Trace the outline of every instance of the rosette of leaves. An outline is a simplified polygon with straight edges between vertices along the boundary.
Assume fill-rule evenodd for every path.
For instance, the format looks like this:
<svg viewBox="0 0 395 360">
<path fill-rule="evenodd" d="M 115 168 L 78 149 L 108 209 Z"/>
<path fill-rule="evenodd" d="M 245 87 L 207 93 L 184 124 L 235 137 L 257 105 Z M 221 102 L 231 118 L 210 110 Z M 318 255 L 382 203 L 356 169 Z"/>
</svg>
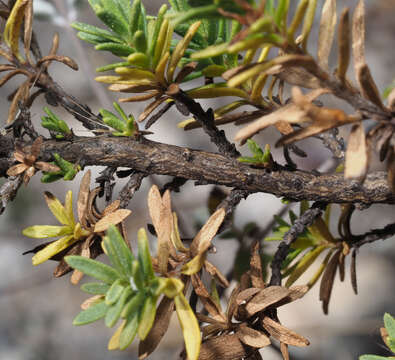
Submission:
<svg viewBox="0 0 395 360">
<path fill-rule="evenodd" d="M 254 141 L 250 139 L 246 141 L 250 150 L 253 155 L 252 157 L 240 157 L 239 156 L 238 161 L 259 167 L 269 167 L 272 165 L 273 161 L 270 150 L 270 145 L 267 144 L 264 151 L 257 145 L 255 141 Z"/>
<path fill-rule="evenodd" d="M 41 182 L 45 183 L 49 183 L 54 182 L 60 179 L 62 179 L 66 181 L 70 181 L 74 179 L 77 174 L 81 169 L 81 166 L 77 164 L 74 164 L 66 160 L 56 153 L 53 154 L 54 160 L 53 165 L 59 169 L 58 171 L 54 171 L 54 169 L 48 169 L 41 178 Z"/>
<path fill-rule="evenodd" d="M 389 350 L 389 351 L 393 353 L 393 356 L 383 357 L 385 356 L 369 355 L 363 355 L 359 357 L 359 360 L 387 360 L 395 358 L 395 321 L 394 317 L 387 313 L 384 313 L 384 327 L 380 328 L 380 333 L 383 341 Z"/>
<path fill-rule="evenodd" d="M 59 277 L 71 270 L 64 261 L 64 256 L 70 254 L 80 254 L 87 258 L 96 257 L 102 252 L 98 242 L 101 233 L 107 230 L 110 225 L 115 225 L 120 223 L 132 212 L 127 209 L 119 209 L 120 202 L 116 201 L 107 206 L 102 213 L 98 213 L 96 209 L 95 200 L 100 190 L 99 188 L 92 191 L 89 189 L 91 175 L 89 170 L 84 176 L 81 182 L 77 203 L 78 222 L 77 223 L 73 212 L 72 197 L 72 192 L 68 190 L 64 205 L 53 195 L 49 192 L 45 192 L 44 196 L 50 210 L 61 225 L 34 225 L 23 230 L 23 234 L 28 237 L 41 239 L 59 237 L 60 239 L 43 244 L 26 253 L 35 253 L 32 259 L 33 265 L 38 265 L 50 259 L 52 259 L 60 262 L 54 272 L 54 277 Z M 70 282 L 74 283 L 78 283 L 82 276 L 82 273 L 74 272 Z"/>
<path fill-rule="evenodd" d="M 32 176 L 38 171 L 36 170 L 57 172 L 61 170 L 59 167 L 53 164 L 47 163 L 48 162 L 37 161 L 43 141 L 43 137 L 38 137 L 31 146 L 30 152 L 26 152 L 17 145 L 14 153 L 14 157 L 19 163 L 11 167 L 7 171 L 7 176 L 14 176 L 23 175 L 23 181 L 26 187 Z"/>
<path fill-rule="evenodd" d="M 324 218 L 320 217 L 310 226 L 292 243 L 290 252 L 282 265 L 282 276 L 287 279 L 285 286 L 290 287 L 303 275 L 310 269 L 312 265 L 319 261 L 320 264 L 306 285 L 310 290 L 321 278 L 319 298 L 322 302 L 324 314 L 327 314 L 331 295 L 334 282 L 337 271 L 339 270 L 340 280 L 344 282 L 345 276 L 345 259 L 350 253 L 350 246 L 347 242 L 348 237 L 347 234 L 343 234 L 342 228 L 347 226 L 350 216 L 347 209 L 344 210 L 342 216 L 339 221 L 339 228 L 342 236 L 340 239 L 333 236 L 329 230 L 330 216 L 330 206 L 328 205 Z M 275 217 L 277 224 L 271 237 L 264 238 L 267 241 L 282 241 L 286 233 L 291 229 L 298 217 L 293 211 L 289 211 L 290 223 L 279 217 Z M 352 254 L 352 260 L 350 269 L 351 277 L 351 283 L 354 291 L 357 295 L 356 268 L 356 264 L 355 260 L 356 254 L 355 249 Z M 308 208 L 308 202 L 302 201 L 300 208 L 300 217 Z M 322 254 L 325 254 L 324 259 L 318 260 Z"/>
<path fill-rule="evenodd" d="M 41 119 L 42 120 L 41 125 L 45 128 L 50 131 L 51 135 L 52 133 L 56 139 L 61 139 L 68 138 L 72 136 L 72 132 L 64 120 L 61 119 L 55 114 L 47 107 L 44 107 L 44 111 L 46 112 L 47 116 L 42 116 Z"/>
<path fill-rule="evenodd" d="M 152 265 L 147 236 L 144 229 L 138 230 L 138 255 L 137 260 L 116 228 L 112 225 L 107 232 L 107 236 L 103 237 L 103 247 L 110 260 L 112 266 L 80 256 L 66 256 L 67 263 L 74 268 L 102 282 L 82 284 L 81 290 L 95 296 L 83 304 L 83 311 L 79 313 L 72 323 L 76 325 L 84 325 L 104 318 L 105 326 L 112 327 L 121 319 L 121 324 L 110 340 L 108 346 L 109 350 L 119 349 L 124 350 L 131 344 L 137 334 L 142 342 L 149 337 L 153 326 L 157 321 L 156 316 L 157 312 L 156 305 L 159 297 L 163 295 L 172 300 L 168 303 L 174 304 L 183 332 L 188 358 L 194 360 L 198 358 L 200 346 L 200 329 L 193 312 L 183 294 L 184 285 L 181 280 L 174 278 L 164 278 L 156 276 Z M 170 316 L 173 310 L 171 306 Z"/>
<path fill-rule="evenodd" d="M 271 337 L 280 342 L 284 359 L 289 359 L 288 345 L 302 347 L 309 345 L 309 340 L 282 325 L 278 319 L 276 309 L 300 298 L 308 291 L 307 286 L 296 286 L 289 288 L 278 286 L 266 286 L 263 277 L 263 271 L 258 241 L 252 245 L 249 270 L 243 274 L 240 282 L 233 291 L 229 300 L 226 311 L 222 310 L 215 284 L 209 293 L 201 280 L 196 275 L 191 280 L 195 282 L 194 289 L 208 314 L 197 313 L 198 320 L 208 325 L 203 326 L 203 340 L 200 355 L 201 360 L 211 359 L 217 354 L 221 354 L 221 359 L 230 360 L 251 357 L 260 359 L 259 349 L 271 345 Z"/>
<path fill-rule="evenodd" d="M 40 85 L 41 80 L 40 76 L 45 78 L 47 71 L 49 65 L 54 61 L 60 62 L 77 71 L 79 66 L 70 58 L 66 56 L 61 56 L 56 54 L 59 46 L 59 38 L 57 34 L 54 35 L 51 49 L 47 55 L 43 56 L 31 48 L 32 38 L 33 8 L 33 0 L 16 0 L 18 1 L 12 2 L 13 6 L 9 13 L 4 12 L 0 15 L 7 19 L 3 35 L 3 45 L 0 50 L 0 55 L 8 62 L 0 65 L 0 72 L 8 72 L 5 76 L 0 79 L 0 86 L 2 86 L 15 76 L 20 74 L 25 76 L 26 80 L 20 85 L 17 90 L 12 96 L 12 101 L 9 109 L 7 121 L 8 125 L 13 122 L 19 109 L 19 104 L 25 105 L 32 102 L 41 92 L 30 94 L 30 90 L 35 84 Z M 23 54 L 20 50 L 19 38 L 23 38 Z M 31 52 L 33 53 L 36 60 L 32 59 Z"/>
<path fill-rule="evenodd" d="M 126 115 L 122 108 L 114 101 L 113 105 L 118 114 L 118 116 L 111 112 L 105 109 L 100 109 L 99 111 L 102 117 L 104 123 L 112 128 L 117 131 L 111 133 L 115 136 L 135 136 L 139 133 L 138 126 L 135 122 L 133 115 Z"/>
</svg>

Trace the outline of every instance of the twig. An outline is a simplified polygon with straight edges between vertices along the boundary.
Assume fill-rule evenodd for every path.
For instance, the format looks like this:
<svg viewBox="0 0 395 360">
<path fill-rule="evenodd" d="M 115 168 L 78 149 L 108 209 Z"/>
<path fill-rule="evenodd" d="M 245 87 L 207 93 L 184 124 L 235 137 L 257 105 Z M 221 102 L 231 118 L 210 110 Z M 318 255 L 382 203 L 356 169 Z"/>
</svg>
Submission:
<svg viewBox="0 0 395 360">
<path fill-rule="evenodd" d="M 3 213 L 8 203 L 14 199 L 16 195 L 18 190 L 22 184 L 22 180 L 23 176 L 19 175 L 15 177 L 10 177 L 0 188 L 0 215 Z"/>
<path fill-rule="evenodd" d="M 358 248 L 366 244 L 372 243 L 379 240 L 385 240 L 390 238 L 394 236 L 395 234 L 395 223 L 393 223 L 385 226 L 384 228 L 371 230 L 371 231 L 361 235 L 353 236 L 352 240 L 351 247 Z"/>
<path fill-rule="evenodd" d="M 388 185 L 387 176 L 385 172 L 370 173 L 363 184 L 356 181 L 345 180 L 343 174 L 328 174 L 320 175 L 300 170 L 290 171 L 280 166 L 275 170 L 271 171 L 248 166 L 235 161 L 224 155 L 159 143 L 145 139 L 136 140 L 132 138 L 120 137 L 98 136 L 94 137 L 75 137 L 72 141 L 66 140 L 59 141 L 47 140 L 43 143 L 40 160 L 47 161 L 52 161 L 52 154 L 56 152 L 65 159 L 74 163 L 79 161 L 86 166 L 101 166 L 124 167 L 149 174 L 166 175 L 184 178 L 190 180 L 198 180 L 210 184 L 224 185 L 229 187 L 252 192 L 264 192 L 295 201 L 305 200 L 332 203 L 387 203 L 391 204 L 395 203 L 395 196 Z M 11 142 L 11 148 L 0 151 L 0 174 L 4 173 L 13 163 L 12 153 L 14 149 Z"/>
<path fill-rule="evenodd" d="M 229 156 L 232 158 L 236 158 L 240 156 L 240 154 L 236 148 L 234 144 L 230 143 L 226 137 L 223 130 L 219 130 L 215 124 L 214 117 L 214 113 L 211 108 L 206 111 L 204 111 L 200 104 L 191 98 L 177 86 L 172 86 L 172 84 L 169 88 L 167 93 L 175 100 L 183 104 L 201 125 L 203 129 L 209 136 L 212 142 L 216 145 L 218 149 L 220 154 Z"/>
<path fill-rule="evenodd" d="M 317 202 L 312 205 L 312 207 L 304 212 L 302 216 L 296 220 L 288 232 L 284 235 L 284 239 L 279 245 L 271 264 L 272 273 L 270 281 L 270 285 L 281 285 L 282 278 L 281 271 L 281 267 L 283 262 L 287 256 L 289 252 L 290 247 L 297 238 L 306 228 L 308 226 L 312 225 L 316 218 L 321 215 L 324 210 L 327 203 Z"/>
<path fill-rule="evenodd" d="M 225 230 L 231 225 L 232 221 L 232 216 L 237 206 L 240 202 L 242 200 L 247 198 L 250 194 L 250 192 L 245 190 L 233 189 L 227 197 L 218 205 L 217 209 L 223 208 L 225 209 L 225 213 L 226 215 L 224 220 L 218 232 L 219 233 L 223 232 Z"/>
</svg>

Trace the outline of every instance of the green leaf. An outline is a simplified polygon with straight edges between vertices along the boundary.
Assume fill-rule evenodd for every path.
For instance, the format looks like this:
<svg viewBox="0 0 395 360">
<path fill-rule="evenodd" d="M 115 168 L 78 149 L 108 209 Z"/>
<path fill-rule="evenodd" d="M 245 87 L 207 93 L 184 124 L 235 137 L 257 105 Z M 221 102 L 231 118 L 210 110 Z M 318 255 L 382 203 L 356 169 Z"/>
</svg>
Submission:
<svg viewBox="0 0 395 360">
<path fill-rule="evenodd" d="M 127 348 L 133 341 L 137 333 L 139 322 L 139 314 L 136 312 L 132 312 L 129 316 L 125 325 L 121 333 L 119 341 L 120 349 L 121 350 L 123 350 Z"/>
<path fill-rule="evenodd" d="M 107 265 L 97 261 L 81 256 L 66 256 L 65 261 L 72 267 L 82 272 L 87 275 L 95 278 L 104 282 L 104 283 L 111 284 L 119 278 L 119 273 L 111 267 Z"/>
<path fill-rule="evenodd" d="M 108 41 L 108 39 L 94 35 L 82 32 L 78 32 L 77 35 L 78 38 L 91 44 L 98 45 L 96 44 L 107 43 Z"/>
<path fill-rule="evenodd" d="M 73 321 L 73 325 L 77 326 L 89 324 L 102 318 L 106 315 L 108 308 L 108 307 L 103 300 L 102 302 L 95 304 L 91 306 L 87 309 L 82 311 L 75 317 Z"/>
<path fill-rule="evenodd" d="M 96 68 L 96 72 L 104 72 L 116 69 L 118 67 L 128 66 L 130 64 L 127 62 L 118 62 L 120 63 L 115 63 L 111 64 Z"/>
<path fill-rule="evenodd" d="M 359 360 L 388 360 L 391 358 L 381 356 L 373 355 L 363 355 L 359 357 Z"/>
<path fill-rule="evenodd" d="M 102 283 L 94 282 L 89 282 L 91 283 L 86 283 L 81 286 L 81 290 L 87 293 L 94 295 L 105 295 L 110 288 L 110 286 L 106 284 Z"/>
<path fill-rule="evenodd" d="M 141 291 L 133 296 L 127 303 L 124 307 L 121 314 L 122 318 L 127 318 L 132 314 L 137 314 L 139 313 L 142 306 L 146 297 L 145 291 Z"/>
<path fill-rule="evenodd" d="M 385 313 L 384 316 L 384 321 L 385 327 L 388 333 L 389 337 L 395 339 L 395 318 L 388 313 Z"/>
<path fill-rule="evenodd" d="M 126 57 L 131 54 L 135 52 L 135 49 L 127 45 L 114 43 L 110 42 L 105 42 L 107 43 L 102 43 L 95 46 L 96 51 L 97 50 L 104 51 L 109 51 L 115 55 L 121 57 Z"/>
<path fill-rule="evenodd" d="M 140 228 L 138 232 L 138 258 L 140 265 L 140 266 L 143 271 L 145 279 L 149 280 L 154 278 L 154 273 L 151 260 L 151 256 L 150 254 L 148 240 L 146 232 L 144 228 Z"/>
<path fill-rule="evenodd" d="M 117 15 L 110 11 L 108 10 L 102 9 L 96 12 L 96 16 L 104 23 L 113 31 L 122 37 L 122 38 L 127 39 L 128 37 L 129 32 L 128 25 L 121 16 Z"/>
<path fill-rule="evenodd" d="M 121 279 L 117 279 L 111 286 L 105 297 L 105 301 L 107 305 L 112 305 L 118 300 L 125 288 L 125 287 L 122 283 Z"/>
<path fill-rule="evenodd" d="M 138 29 L 139 21 L 141 14 L 141 0 L 134 0 L 133 3 L 131 10 L 130 20 L 129 27 L 130 34 L 135 34 Z"/>
<path fill-rule="evenodd" d="M 155 319 L 156 311 L 156 305 L 157 297 L 152 295 L 146 297 L 143 307 L 140 314 L 139 324 L 138 329 L 138 333 L 140 340 L 144 340 L 147 336 L 152 327 L 153 324 Z"/>
<path fill-rule="evenodd" d="M 133 270 L 132 265 L 136 260 L 116 226 L 112 225 L 107 229 L 107 234 L 108 238 L 112 245 L 116 255 L 119 259 L 119 263 L 121 264 L 124 271 L 129 277 L 133 275 Z"/>
<path fill-rule="evenodd" d="M 263 152 L 260 147 L 256 144 L 256 142 L 250 139 L 248 139 L 247 142 L 249 148 L 252 153 L 257 156 L 263 156 Z"/>
<path fill-rule="evenodd" d="M 106 314 L 105 321 L 105 325 L 108 327 L 113 327 L 119 319 L 121 315 L 121 313 L 128 298 L 132 293 L 130 286 L 129 286 L 125 288 L 124 288 L 121 294 L 121 295 L 116 303 L 110 306 Z"/>
<path fill-rule="evenodd" d="M 108 31 L 89 24 L 77 22 L 73 22 L 71 25 L 73 28 L 79 31 L 105 39 L 108 41 L 114 42 L 123 43 L 123 39 L 119 37 Z"/>
</svg>

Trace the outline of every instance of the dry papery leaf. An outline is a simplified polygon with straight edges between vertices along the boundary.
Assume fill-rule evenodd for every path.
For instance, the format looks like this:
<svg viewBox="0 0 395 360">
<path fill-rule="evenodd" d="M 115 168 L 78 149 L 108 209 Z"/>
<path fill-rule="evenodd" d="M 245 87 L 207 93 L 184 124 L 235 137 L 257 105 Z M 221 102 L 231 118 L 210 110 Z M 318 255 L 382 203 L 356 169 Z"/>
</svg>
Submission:
<svg viewBox="0 0 395 360">
<path fill-rule="evenodd" d="M 341 254 L 341 250 L 338 250 L 332 257 L 329 262 L 325 270 L 321 281 L 320 288 L 319 298 L 322 302 L 324 314 L 328 315 L 328 308 L 331 295 L 333 287 L 334 281 L 338 266 L 340 254 Z"/>
<path fill-rule="evenodd" d="M 246 307 L 247 312 L 249 316 L 251 316 L 263 310 L 269 306 L 274 304 L 288 296 L 290 292 L 288 289 L 280 286 L 271 286 L 262 290 L 257 294 L 253 298 L 247 302 Z"/>
<path fill-rule="evenodd" d="M 339 27 L 338 32 L 338 62 L 337 75 L 344 85 L 346 82 L 346 74 L 350 63 L 351 41 L 349 12 L 349 8 L 345 8 L 342 12 L 340 19 Z"/>
<path fill-rule="evenodd" d="M 317 54 L 318 62 L 325 70 L 329 70 L 329 66 L 328 61 L 334 38 L 336 24 L 337 20 L 336 7 L 336 0 L 326 0 L 322 10 L 321 20 L 320 25 L 319 32 L 318 49 Z"/>
<path fill-rule="evenodd" d="M 266 315 L 262 320 L 262 324 L 265 329 L 273 337 L 277 340 L 285 344 L 300 347 L 308 346 L 310 344 L 308 340 L 302 336 L 287 328 L 283 326 Z"/>
<path fill-rule="evenodd" d="M 239 338 L 235 333 L 230 335 L 224 335 L 211 338 L 207 340 L 202 343 L 200 352 L 198 360 L 238 360 L 246 357 L 250 355 L 253 351 L 253 349 L 249 348 L 242 344 Z"/>
<path fill-rule="evenodd" d="M 271 342 L 268 336 L 261 332 L 257 330 L 250 328 L 244 324 L 239 327 L 239 328 L 236 333 L 241 341 L 245 344 L 252 347 L 257 348 L 262 348 L 267 346 L 271 344 Z"/>
<path fill-rule="evenodd" d="M 82 223 L 83 226 L 86 226 L 86 221 L 82 220 L 85 219 L 87 210 L 89 196 L 90 192 L 91 172 L 89 169 L 84 175 L 81 181 L 79 191 L 77 203 L 77 214 L 79 219 Z"/>
<path fill-rule="evenodd" d="M 166 297 L 163 297 L 156 311 L 155 320 L 153 326 L 150 331 L 146 339 L 139 342 L 139 359 L 141 360 L 146 358 L 156 349 L 166 332 L 167 332 L 174 309 L 174 300 Z"/>
<path fill-rule="evenodd" d="M 150 190 L 148 196 L 148 204 L 149 210 L 158 239 L 158 261 L 159 271 L 164 274 L 167 272 L 170 251 L 175 257 L 175 249 L 171 240 L 171 235 L 173 228 L 173 217 L 171 209 L 171 202 L 169 189 L 164 193 L 163 198 L 160 194 L 159 189 L 156 185 L 153 185 Z"/>
<path fill-rule="evenodd" d="M 289 352 L 288 347 L 288 345 L 284 343 L 280 342 L 280 350 L 283 357 L 283 360 L 290 360 Z"/>
<path fill-rule="evenodd" d="M 107 230 L 110 225 L 116 225 L 120 223 L 127 217 L 131 214 L 131 210 L 127 209 L 119 209 L 114 212 L 110 213 L 106 215 L 95 224 L 94 231 L 97 232 L 103 232 Z"/>
<path fill-rule="evenodd" d="M 346 179 L 355 179 L 361 181 L 363 181 L 366 176 L 368 168 L 369 162 L 369 151 L 366 140 L 365 132 L 362 123 L 358 123 L 352 127 L 348 141 L 346 154 L 345 159 L 345 169 L 344 173 Z"/>
<path fill-rule="evenodd" d="M 352 287 L 355 294 L 357 295 L 358 293 L 357 277 L 356 270 L 356 261 L 357 249 L 354 249 L 352 253 L 350 269 L 350 274 Z"/>
<path fill-rule="evenodd" d="M 320 88 L 320 80 L 316 77 L 312 75 L 306 70 L 300 67 L 293 67 L 279 66 L 274 68 L 267 73 L 274 75 L 281 80 L 285 81 L 291 85 L 303 87 L 309 89 L 316 89 Z"/>
<path fill-rule="evenodd" d="M 259 252 L 260 245 L 258 241 L 257 241 L 252 245 L 251 250 L 250 271 L 251 282 L 253 287 L 260 288 L 264 288 L 265 284 L 262 278 L 263 275 L 261 259 Z"/>
<path fill-rule="evenodd" d="M 229 282 L 226 278 L 219 270 L 219 269 L 208 261 L 206 260 L 204 263 L 204 267 L 207 272 L 217 280 L 218 284 L 222 286 L 223 288 L 227 288 L 230 286 Z"/>
<path fill-rule="evenodd" d="M 275 125 L 278 121 L 284 121 L 291 124 L 294 123 L 299 123 L 302 121 L 306 120 L 304 111 L 299 108 L 296 104 L 292 103 L 283 107 L 268 115 L 262 117 L 238 131 L 235 137 L 235 141 L 239 141 L 243 144 L 246 140 L 250 138 L 257 133 L 263 130 L 267 127 L 271 125 Z M 316 99 L 322 95 L 330 92 L 330 90 L 320 88 L 322 89 L 316 89 L 305 95 L 308 100 L 312 101 Z"/>
<path fill-rule="evenodd" d="M 392 191 L 395 195 L 395 146 L 393 146 L 390 150 L 390 154 L 389 154 L 387 167 L 388 175 L 388 181 L 389 185 L 392 190 Z"/>
</svg>

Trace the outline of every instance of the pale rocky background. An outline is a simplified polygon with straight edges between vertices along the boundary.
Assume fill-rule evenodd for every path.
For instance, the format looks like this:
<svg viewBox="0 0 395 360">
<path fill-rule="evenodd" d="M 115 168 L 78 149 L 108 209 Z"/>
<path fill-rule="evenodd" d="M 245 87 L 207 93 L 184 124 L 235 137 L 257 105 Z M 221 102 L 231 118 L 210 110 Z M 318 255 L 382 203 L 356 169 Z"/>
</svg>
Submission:
<svg viewBox="0 0 395 360">
<path fill-rule="evenodd" d="M 37 245 L 39 241 L 25 238 L 21 234 L 21 229 L 34 224 L 55 224 L 43 200 L 43 187 L 37 175 L 27 188 L 20 191 L 16 200 L 0 218 L 0 360 L 93 360 L 138 359 L 135 345 L 125 352 L 107 352 L 107 342 L 113 331 L 100 322 L 85 327 L 72 327 L 72 318 L 79 312 L 79 305 L 87 296 L 69 283 L 68 276 L 54 280 L 51 275 L 55 265 L 49 262 L 33 268 L 29 255 L 21 256 L 23 252 Z M 323 315 L 318 298 L 318 286 L 302 300 L 286 307 L 278 313 L 284 324 L 307 337 L 312 344 L 306 349 L 291 349 L 292 359 L 356 359 L 360 354 L 369 353 L 387 355 L 378 336 L 384 311 L 395 314 L 394 294 L 395 282 L 393 274 L 395 269 L 393 238 L 361 249 L 357 261 L 360 294 L 356 297 L 352 292 L 348 273 L 345 283 L 336 282 L 332 296 L 329 316 Z M 45 21 L 34 24 L 44 52 L 48 50 L 54 32 L 59 31 L 61 40 L 59 53 L 71 56 L 81 65 L 78 73 L 55 63 L 51 68 L 51 73 L 64 88 L 96 111 L 101 107 L 111 108 L 111 103 L 116 97 L 102 86 L 93 81 L 95 68 L 115 59 L 96 52 L 90 45 L 80 42 L 75 36 L 74 30 Z M 394 79 L 395 13 L 395 0 L 366 1 L 368 9 L 367 30 L 367 59 L 381 92 Z M 208 143 L 205 134 L 198 130 L 192 133 L 186 133 L 176 128 L 176 123 L 184 118 L 173 109 L 151 129 L 156 133 L 149 138 L 168 143 L 215 151 L 214 147 Z M 192 182 L 183 187 L 183 193 L 173 195 L 174 204 L 186 226 L 188 236 L 193 236 L 193 223 L 198 219 L 206 219 L 206 202 L 211 186 L 194 187 Z M 237 224 L 241 226 L 250 221 L 256 221 L 263 226 L 271 220 L 273 214 L 282 207 L 280 200 L 270 195 L 256 194 L 242 202 L 237 211 Z M 393 206 L 373 206 L 362 213 L 357 212 L 353 219 L 353 232 L 360 233 L 384 226 L 395 219 Z M 148 221 L 146 195 L 152 181 L 163 183 L 168 179 L 163 176 L 144 181 L 143 187 L 130 204 L 133 214 L 127 223 L 132 241 L 137 229 Z M 178 325 L 175 320 L 159 349 L 152 355 L 152 359 L 177 359 L 182 342 Z M 309 151 L 310 157 L 297 163 L 304 169 L 318 168 L 331 154 L 317 141 L 305 141 L 301 146 Z M 237 249 L 237 243 L 230 240 L 217 240 L 215 244 L 219 252 L 211 258 L 226 273 L 232 266 L 231 258 Z M 80 174 L 73 183 L 58 183 L 45 186 L 63 201 L 67 189 L 77 190 Z M 14 89 L 11 83 L 1 88 L 0 105 L 4 120 L 8 104 L 5 97 Z M 99 24 L 88 5 L 78 13 L 78 20 Z M 255 139 L 261 144 L 274 143 L 278 135 L 269 130 Z M 82 135 L 85 131 L 61 109 L 51 109 L 71 122 L 75 132 Z M 281 359 L 279 353 L 270 347 L 262 351 L 265 359 Z M 154 13 L 162 1 L 144 0 L 149 13 Z M 137 116 L 144 107 L 140 104 L 133 104 L 124 108 Z M 34 107 L 33 120 L 39 124 L 43 102 Z M 339 12 L 343 6 L 355 7 L 356 0 L 338 1 Z M 311 40 L 313 54 L 318 32 L 316 27 Z M 229 126 L 224 129 L 231 139 L 236 130 Z M 53 1 L 60 9 L 66 5 L 66 0 Z M 326 103 L 329 107 L 337 105 L 331 98 Z M 281 154 L 275 150 L 274 157 L 281 160 Z M 374 169 L 378 169 L 383 165 L 374 163 Z M 337 55 L 333 51 L 332 58 L 334 64 Z M 213 101 L 204 106 L 214 106 Z"/>
</svg>

